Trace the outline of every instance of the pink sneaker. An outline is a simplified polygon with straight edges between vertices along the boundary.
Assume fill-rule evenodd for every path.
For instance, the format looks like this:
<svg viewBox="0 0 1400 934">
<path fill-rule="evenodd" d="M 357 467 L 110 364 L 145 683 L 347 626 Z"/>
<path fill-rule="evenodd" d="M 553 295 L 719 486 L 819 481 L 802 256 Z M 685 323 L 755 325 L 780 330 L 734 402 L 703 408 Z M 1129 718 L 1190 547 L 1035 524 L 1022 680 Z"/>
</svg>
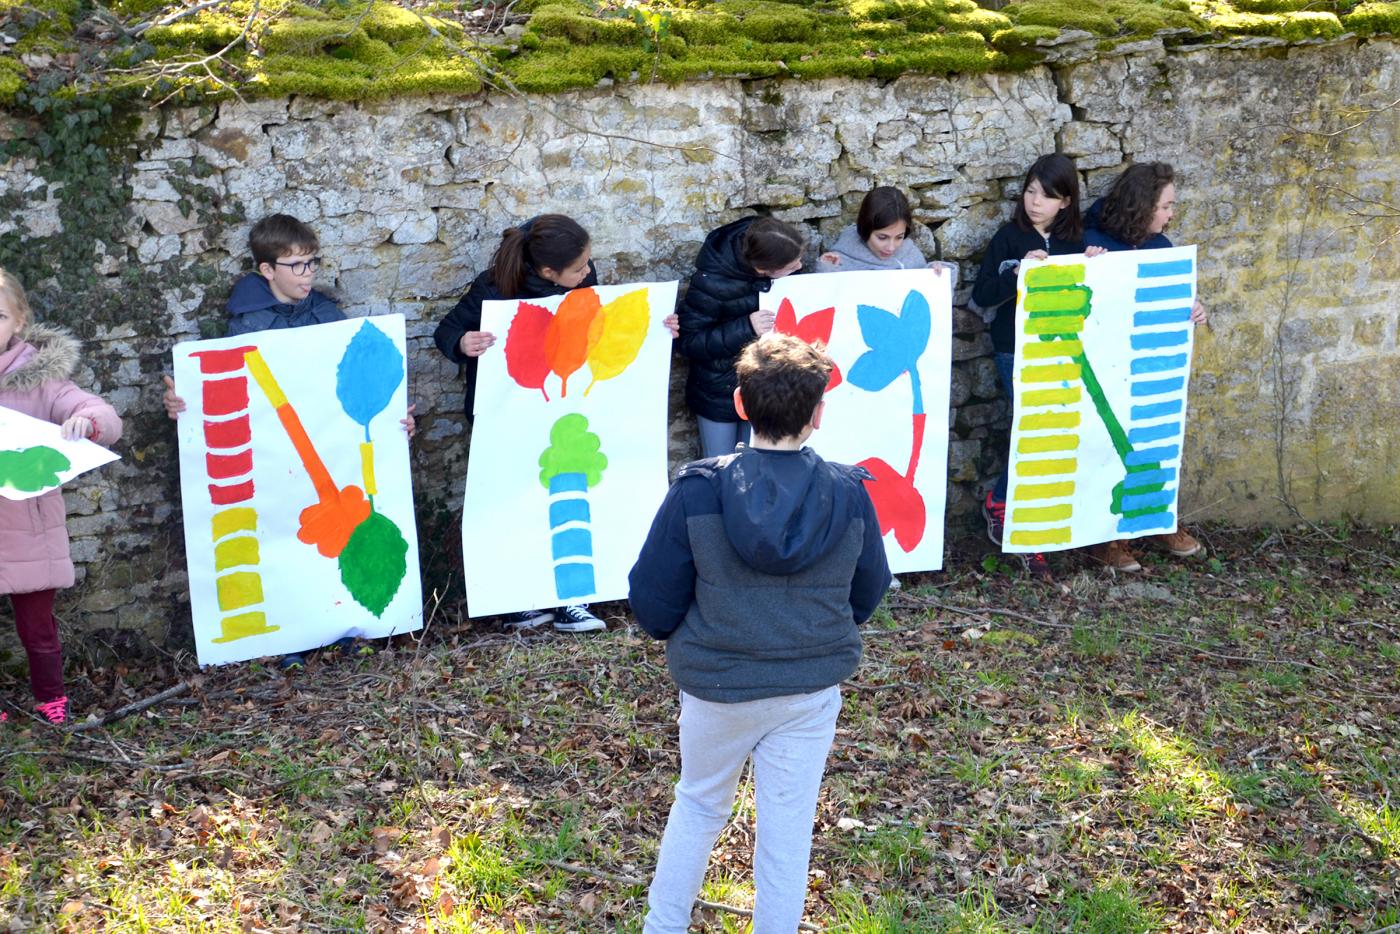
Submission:
<svg viewBox="0 0 1400 934">
<path fill-rule="evenodd" d="M 36 705 L 35 710 L 53 725 L 63 725 L 67 719 L 67 708 L 68 700 L 66 696 L 62 696 L 55 699 Z"/>
</svg>

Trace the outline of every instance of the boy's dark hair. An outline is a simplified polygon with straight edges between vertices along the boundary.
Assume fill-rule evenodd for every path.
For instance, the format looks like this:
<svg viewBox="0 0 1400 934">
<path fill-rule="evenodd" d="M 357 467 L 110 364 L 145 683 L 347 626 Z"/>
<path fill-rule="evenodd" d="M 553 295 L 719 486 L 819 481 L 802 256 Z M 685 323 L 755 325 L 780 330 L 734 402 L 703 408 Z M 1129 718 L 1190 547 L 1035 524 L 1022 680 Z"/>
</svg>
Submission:
<svg viewBox="0 0 1400 934">
<path fill-rule="evenodd" d="M 1162 191 L 1175 180 L 1173 167 L 1164 161 L 1131 165 L 1117 178 L 1104 199 L 1098 223 L 1099 228 L 1118 240 L 1135 247 L 1150 239 L 1149 227 Z"/>
<path fill-rule="evenodd" d="M 249 232 L 248 244 L 256 267 L 264 263 L 275 264 L 282 255 L 315 253 L 320 247 L 319 238 L 310 226 L 287 214 L 273 214 L 257 222 Z"/>
<path fill-rule="evenodd" d="M 1076 241 L 1083 238 L 1083 225 L 1080 206 L 1080 183 L 1074 162 L 1064 154 L 1054 153 L 1041 156 L 1028 169 L 1021 190 L 1022 196 L 1017 198 L 1014 220 L 1018 227 L 1027 232 L 1034 230 L 1034 226 L 1024 208 L 1024 193 L 1033 180 L 1037 180 L 1045 194 L 1052 198 L 1069 198 L 1069 204 L 1062 208 L 1051 225 L 1050 233 L 1058 239 Z"/>
<path fill-rule="evenodd" d="M 526 229 L 513 227 L 506 230 L 491 260 L 491 278 L 498 291 L 508 299 L 519 295 L 529 271 L 547 268 L 562 271 L 574 263 L 589 245 L 590 237 L 586 230 L 570 217 L 560 214 L 544 214 L 534 218 Z"/>
<path fill-rule="evenodd" d="M 743 258 L 755 271 L 762 272 L 777 270 L 790 264 L 800 256 L 805 242 L 803 234 L 793 226 L 775 218 L 765 216 L 755 219 L 746 229 L 743 236 L 741 251 Z"/>
<path fill-rule="evenodd" d="M 825 391 L 833 364 L 820 345 L 811 344 L 792 335 L 772 332 L 751 343 L 741 352 L 736 364 L 739 388 L 746 415 L 754 433 L 764 438 L 775 440 L 798 436 L 808 424 Z"/>
<path fill-rule="evenodd" d="M 862 200 L 856 220 L 857 233 L 862 241 L 867 241 L 874 231 L 888 227 L 902 220 L 906 226 L 906 235 L 912 235 L 913 220 L 909 203 L 905 195 L 897 188 L 890 186 L 882 186 L 872 189 Z"/>
</svg>

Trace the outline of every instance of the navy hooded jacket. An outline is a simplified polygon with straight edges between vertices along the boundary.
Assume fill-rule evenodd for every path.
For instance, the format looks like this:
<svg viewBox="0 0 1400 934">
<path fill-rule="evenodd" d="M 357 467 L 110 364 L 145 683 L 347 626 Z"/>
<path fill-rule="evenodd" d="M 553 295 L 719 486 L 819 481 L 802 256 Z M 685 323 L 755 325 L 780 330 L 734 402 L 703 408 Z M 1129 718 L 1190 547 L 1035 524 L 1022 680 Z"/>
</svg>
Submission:
<svg viewBox="0 0 1400 934">
<path fill-rule="evenodd" d="M 1173 246 L 1171 240 L 1162 232 L 1154 234 L 1143 243 L 1135 247 L 1115 237 L 1102 229 L 1100 225 L 1104 199 L 1099 197 L 1085 215 L 1085 246 L 1100 246 L 1111 252 L 1135 249 L 1150 249 L 1169 248 Z"/>
<path fill-rule="evenodd" d="M 890 573 L 875 509 L 862 483 L 872 477 L 864 468 L 827 463 L 812 450 L 778 451 L 740 446 L 734 454 L 692 462 L 683 468 L 660 508 L 629 579 L 631 605 L 639 625 L 654 638 L 665 640 L 668 666 L 675 683 L 686 693 L 711 702 L 729 703 L 819 691 L 853 675 L 862 653 L 858 625 L 870 618 L 889 586 Z"/>
<path fill-rule="evenodd" d="M 294 304 L 283 303 L 274 296 L 266 279 L 256 272 L 249 272 L 236 282 L 227 303 L 229 317 L 227 335 L 234 336 L 266 330 L 290 328 L 345 320 L 346 316 L 333 299 L 318 290 L 312 289 L 307 297 Z"/>
</svg>

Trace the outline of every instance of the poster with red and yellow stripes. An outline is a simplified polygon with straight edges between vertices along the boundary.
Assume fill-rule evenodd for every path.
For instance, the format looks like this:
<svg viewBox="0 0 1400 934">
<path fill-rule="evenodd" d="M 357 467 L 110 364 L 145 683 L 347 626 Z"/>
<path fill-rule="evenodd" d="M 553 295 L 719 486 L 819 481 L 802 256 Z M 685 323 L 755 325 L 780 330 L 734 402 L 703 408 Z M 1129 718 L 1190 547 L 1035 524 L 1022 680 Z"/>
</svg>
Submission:
<svg viewBox="0 0 1400 934">
<path fill-rule="evenodd" d="M 188 406 L 179 419 L 182 502 L 195 644 L 201 664 L 216 664 L 314 649 L 347 637 L 379 637 L 422 628 L 422 607 L 407 439 L 400 422 L 407 409 L 403 316 L 389 315 L 177 345 L 174 352 L 175 387 Z"/>
</svg>

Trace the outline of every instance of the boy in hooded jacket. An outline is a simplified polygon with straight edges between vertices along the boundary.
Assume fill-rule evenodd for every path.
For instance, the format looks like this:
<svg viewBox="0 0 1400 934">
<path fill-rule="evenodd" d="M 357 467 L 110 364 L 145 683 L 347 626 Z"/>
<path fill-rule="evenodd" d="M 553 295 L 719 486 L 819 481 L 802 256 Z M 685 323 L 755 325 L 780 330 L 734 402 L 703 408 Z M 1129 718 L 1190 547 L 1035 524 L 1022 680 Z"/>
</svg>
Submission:
<svg viewBox="0 0 1400 934">
<path fill-rule="evenodd" d="M 871 616 L 891 581 L 876 512 L 862 482 L 873 479 L 863 468 L 827 463 L 803 443 L 820 424 L 831 362 L 822 351 L 793 336 L 773 333 L 748 345 L 737 361 L 736 412 L 751 424 L 753 442 L 731 454 L 697 461 L 683 467 L 660 509 L 630 576 L 630 600 L 639 625 L 652 637 L 666 641 L 667 667 L 680 690 L 681 771 L 649 894 L 645 934 L 684 933 L 715 839 L 729 819 L 738 779 L 749 756 L 754 763 L 758 832 L 754 856 L 755 890 L 754 934 L 793 934 L 801 920 L 817 798 L 841 703 L 838 684 L 854 673 L 862 653 L 858 626 Z"/>
</svg>

